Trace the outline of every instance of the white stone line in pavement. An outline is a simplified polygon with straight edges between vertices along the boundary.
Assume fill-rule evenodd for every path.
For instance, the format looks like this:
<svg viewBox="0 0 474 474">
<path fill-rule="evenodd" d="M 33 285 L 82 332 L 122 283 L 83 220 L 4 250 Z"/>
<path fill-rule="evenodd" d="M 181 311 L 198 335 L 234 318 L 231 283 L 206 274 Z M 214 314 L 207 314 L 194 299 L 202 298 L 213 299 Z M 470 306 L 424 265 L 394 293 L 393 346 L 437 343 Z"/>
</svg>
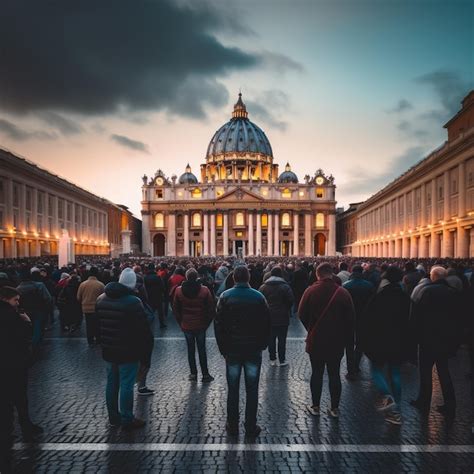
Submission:
<svg viewBox="0 0 474 474">
<path fill-rule="evenodd" d="M 66 337 L 47 337 L 43 339 L 46 341 L 79 341 L 83 342 L 87 341 L 87 337 L 70 337 L 64 336 Z M 155 337 L 154 340 L 167 340 L 171 341 L 176 340 L 184 340 L 184 336 L 169 336 L 165 337 Z M 307 339 L 304 337 L 287 337 L 287 341 L 304 341 Z M 206 340 L 215 340 L 215 337 L 207 337 Z"/>
<path fill-rule="evenodd" d="M 212 452 L 248 451 L 257 452 L 324 452 L 347 453 L 448 453 L 467 454 L 474 453 L 474 445 L 414 445 L 410 444 L 396 445 L 382 445 L 372 444 L 368 445 L 350 444 L 258 444 L 246 444 L 242 443 L 230 444 L 218 444 L 208 443 L 204 444 L 166 443 L 40 443 L 36 444 L 18 443 L 14 445 L 14 450 L 23 450 L 30 449 L 42 451 L 142 451 L 169 452 L 181 452 L 185 451 Z"/>
</svg>

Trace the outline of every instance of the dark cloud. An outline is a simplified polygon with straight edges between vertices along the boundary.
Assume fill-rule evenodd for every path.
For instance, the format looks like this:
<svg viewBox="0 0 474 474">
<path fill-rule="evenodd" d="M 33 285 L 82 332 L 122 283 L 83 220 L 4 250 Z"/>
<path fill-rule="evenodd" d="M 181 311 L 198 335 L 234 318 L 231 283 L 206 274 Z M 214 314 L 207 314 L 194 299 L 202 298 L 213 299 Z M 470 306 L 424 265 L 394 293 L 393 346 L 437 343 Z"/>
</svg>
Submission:
<svg viewBox="0 0 474 474">
<path fill-rule="evenodd" d="M 49 111 L 39 112 L 38 117 L 49 125 L 59 130 L 61 134 L 68 136 L 83 133 L 83 128 L 78 123 L 69 118 L 63 116 L 57 113 Z"/>
<path fill-rule="evenodd" d="M 122 135 L 113 134 L 109 137 L 118 144 L 124 147 L 137 151 L 149 154 L 149 146 L 144 143 L 140 141 L 134 140 Z"/>
<path fill-rule="evenodd" d="M 268 90 L 262 92 L 257 96 L 255 101 L 249 101 L 245 100 L 250 119 L 255 118 L 257 122 L 260 121 L 272 128 L 275 128 L 281 131 L 285 131 L 289 123 L 281 118 L 286 116 L 285 112 L 288 110 L 289 104 L 289 98 L 287 94 L 280 90 Z"/>
<path fill-rule="evenodd" d="M 0 133 L 9 138 L 15 141 L 23 142 L 31 139 L 42 140 L 53 140 L 58 138 L 57 135 L 53 134 L 43 131 L 30 131 L 23 129 L 19 127 L 15 124 L 5 119 L 0 119 Z"/>
<path fill-rule="evenodd" d="M 225 9 L 212 9 L 199 2 L 180 6 L 169 0 L 83 0 L 76 2 L 67 1 L 5 0 L 2 4 L 2 27 L 0 31 L 2 69 L 9 72 L 0 75 L 0 108 L 10 112 L 20 113 L 43 110 L 81 113 L 91 115 L 109 114 L 122 110 L 134 111 L 161 110 L 189 117 L 204 117 L 206 106 L 223 107 L 228 99 L 227 90 L 215 80 L 233 71 L 265 66 L 287 70 L 300 70 L 301 66 L 291 58 L 269 52 L 261 55 L 221 44 L 214 34 L 219 28 L 228 27 L 235 33 L 243 33 L 246 29 L 240 26 L 239 19 L 226 17 Z"/>
<path fill-rule="evenodd" d="M 300 63 L 289 57 L 279 53 L 269 52 L 271 51 L 264 51 L 260 56 L 262 61 L 264 65 L 270 69 L 274 69 L 278 73 L 282 74 L 289 71 L 304 72 L 304 67 Z"/>
<path fill-rule="evenodd" d="M 402 113 L 407 111 L 413 109 L 413 107 L 412 103 L 405 99 L 400 99 L 396 106 L 391 109 L 388 110 L 387 113 Z"/>
</svg>

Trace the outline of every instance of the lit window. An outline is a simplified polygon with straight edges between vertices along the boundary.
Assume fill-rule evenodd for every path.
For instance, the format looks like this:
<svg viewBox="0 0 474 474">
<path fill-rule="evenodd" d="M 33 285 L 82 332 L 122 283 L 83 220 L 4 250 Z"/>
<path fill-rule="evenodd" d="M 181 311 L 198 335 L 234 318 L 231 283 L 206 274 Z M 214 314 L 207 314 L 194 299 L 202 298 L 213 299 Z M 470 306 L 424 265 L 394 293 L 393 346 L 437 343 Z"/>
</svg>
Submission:
<svg viewBox="0 0 474 474">
<path fill-rule="evenodd" d="M 195 198 L 201 198 L 202 196 L 202 191 L 198 188 L 197 188 L 192 191 L 192 197 Z"/>
<path fill-rule="evenodd" d="M 263 188 L 262 187 L 261 192 L 263 196 L 267 196 L 268 194 L 268 190 L 267 188 Z"/>
<path fill-rule="evenodd" d="M 323 198 L 323 188 L 317 188 L 316 193 L 316 197 L 319 198 Z"/>
<path fill-rule="evenodd" d="M 192 226 L 195 227 L 200 227 L 201 225 L 201 214 L 196 212 L 192 214 Z"/>
<path fill-rule="evenodd" d="M 242 212 L 238 212 L 236 215 L 236 219 L 235 220 L 236 226 L 244 226 L 245 224 L 244 219 L 244 215 Z"/>
<path fill-rule="evenodd" d="M 157 213 L 155 216 L 155 227 L 158 228 L 163 228 L 164 226 L 164 217 L 163 213 Z"/>
<path fill-rule="evenodd" d="M 218 212 L 216 219 L 216 225 L 218 228 L 222 228 L 223 226 L 223 214 L 219 213 Z"/>
<path fill-rule="evenodd" d="M 321 228 L 325 227 L 324 226 L 324 214 L 322 213 L 317 213 L 316 216 L 316 227 Z"/>
<path fill-rule="evenodd" d="M 290 226 L 290 214 L 286 212 L 282 214 L 281 225 L 284 226 Z"/>
<path fill-rule="evenodd" d="M 261 223 L 262 227 L 268 227 L 268 214 L 262 214 L 261 219 Z"/>
<path fill-rule="evenodd" d="M 305 194 L 304 191 L 299 191 L 299 195 L 300 197 L 304 197 Z"/>
<path fill-rule="evenodd" d="M 239 231 L 240 232 L 236 232 L 236 237 L 243 237 L 243 232 Z"/>
<path fill-rule="evenodd" d="M 291 199 L 292 195 L 291 191 L 287 188 L 285 188 L 282 192 L 282 197 L 284 198 Z"/>
</svg>

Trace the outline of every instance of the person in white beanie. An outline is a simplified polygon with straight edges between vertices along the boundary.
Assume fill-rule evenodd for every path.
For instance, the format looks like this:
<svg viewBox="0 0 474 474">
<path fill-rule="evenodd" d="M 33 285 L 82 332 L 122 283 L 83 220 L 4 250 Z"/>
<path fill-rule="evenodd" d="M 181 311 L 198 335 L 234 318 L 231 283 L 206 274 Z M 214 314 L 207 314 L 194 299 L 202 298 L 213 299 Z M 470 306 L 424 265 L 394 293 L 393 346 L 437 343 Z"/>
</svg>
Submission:
<svg viewBox="0 0 474 474">
<path fill-rule="evenodd" d="M 141 301 L 134 293 L 136 282 L 136 275 L 132 268 L 125 268 L 120 275 L 119 282 L 111 282 L 106 285 L 103 294 L 98 297 L 96 304 L 96 312 L 99 322 L 99 338 L 101 342 L 103 359 L 107 362 L 107 374 L 106 401 L 110 425 L 114 427 L 122 426 L 122 429 L 129 430 L 143 427 L 146 421 L 135 418 L 133 412 L 133 389 L 140 361 L 143 355 L 144 342 L 150 337 L 151 330 L 148 324 L 144 307 Z"/>
</svg>

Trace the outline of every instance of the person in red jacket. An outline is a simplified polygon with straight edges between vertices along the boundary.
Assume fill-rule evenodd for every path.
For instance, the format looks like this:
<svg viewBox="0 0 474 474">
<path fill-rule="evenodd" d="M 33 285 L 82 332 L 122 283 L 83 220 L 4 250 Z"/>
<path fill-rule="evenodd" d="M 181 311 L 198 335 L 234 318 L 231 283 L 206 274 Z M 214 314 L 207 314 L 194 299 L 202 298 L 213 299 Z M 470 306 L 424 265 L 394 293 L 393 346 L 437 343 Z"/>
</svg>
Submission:
<svg viewBox="0 0 474 474">
<path fill-rule="evenodd" d="M 193 381 L 197 381 L 197 368 L 195 358 L 196 343 L 197 346 L 202 374 L 202 382 L 210 382 L 215 379 L 210 375 L 208 370 L 206 348 L 205 342 L 207 329 L 214 317 L 215 313 L 215 307 L 214 300 L 208 288 L 197 281 L 198 277 L 198 272 L 193 268 L 189 268 L 186 273 L 186 279 L 181 286 L 176 287 L 173 300 L 173 311 L 177 321 L 181 328 L 185 336 L 187 345 L 190 370 L 189 380 Z"/>
<path fill-rule="evenodd" d="M 333 277 L 333 271 L 330 263 L 322 263 L 316 269 L 317 281 L 305 290 L 299 305 L 298 313 L 300 319 L 308 332 L 306 343 L 306 351 L 309 355 L 312 368 L 311 383 L 312 405 L 308 405 L 307 409 L 313 415 L 318 416 L 320 412 L 320 402 L 324 372 L 327 367 L 329 379 L 329 388 L 331 399 L 331 407 L 327 412 L 335 419 L 339 416 L 339 403 L 341 394 L 340 363 L 346 347 L 353 347 L 354 335 L 355 312 L 351 296 L 348 291 L 338 285 Z"/>
<path fill-rule="evenodd" d="M 176 288 L 178 288 L 185 280 L 185 270 L 182 266 L 177 266 L 173 274 L 169 279 L 168 283 L 169 293 L 169 301 L 173 306 L 173 301 Z"/>
</svg>

